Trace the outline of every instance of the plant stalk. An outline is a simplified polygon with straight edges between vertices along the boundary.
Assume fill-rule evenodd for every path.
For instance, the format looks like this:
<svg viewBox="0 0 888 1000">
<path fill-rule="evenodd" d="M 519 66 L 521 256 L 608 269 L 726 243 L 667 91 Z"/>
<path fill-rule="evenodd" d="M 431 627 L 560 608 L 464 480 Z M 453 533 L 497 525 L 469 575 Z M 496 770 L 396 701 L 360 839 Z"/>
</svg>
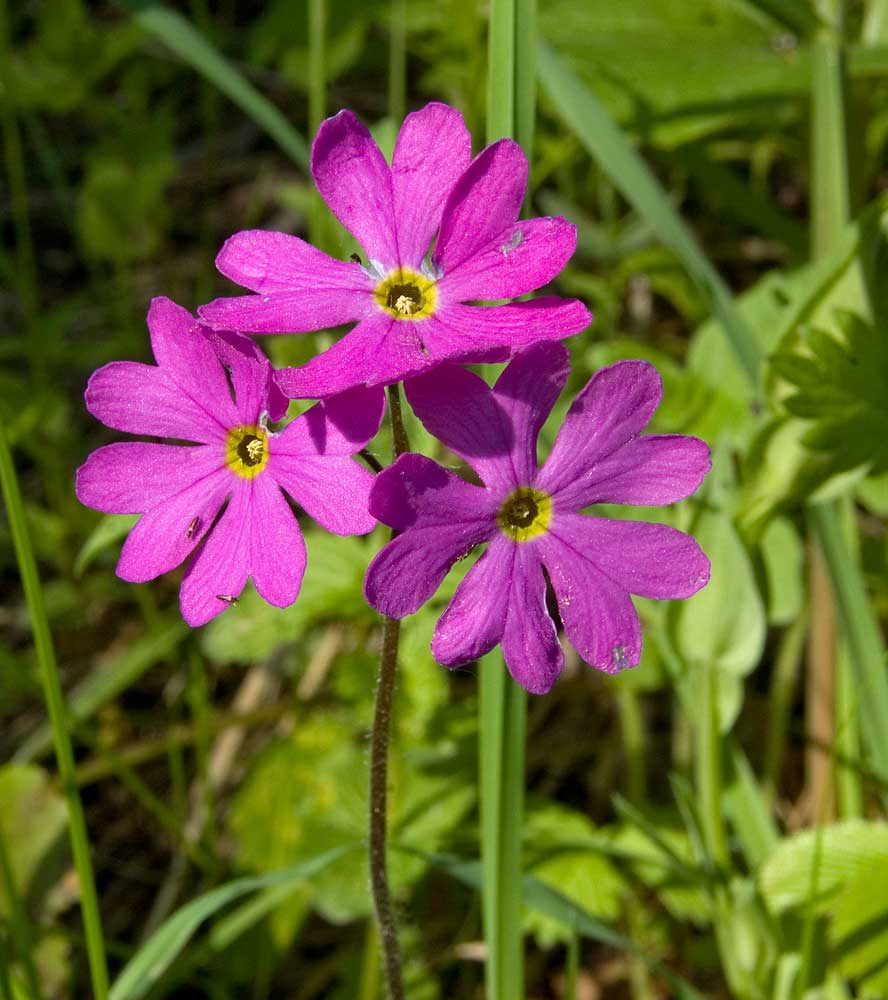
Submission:
<svg viewBox="0 0 888 1000">
<path fill-rule="evenodd" d="M 369 859 L 372 893 L 383 953 L 387 989 L 390 1000 L 404 1000 L 404 990 L 396 922 L 388 879 L 386 853 L 388 757 L 393 699 L 400 632 L 400 621 L 386 617 L 383 626 L 382 648 L 371 735 L 369 803 Z M 394 461 L 410 448 L 403 423 L 398 385 L 387 386 L 387 392 L 392 433 Z"/>
<path fill-rule="evenodd" d="M 76 781 L 73 750 L 68 730 L 64 699 L 58 672 L 40 579 L 27 526 L 24 508 L 13 461 L 4 427 L 0 421 L 0 485 L 6 506 L 8 519 L 30 617 L 35 646 L 53 738 L 61 788 L 66 801 L 71 846 L 80 889 L 80 900 L 94 1000 L 106 1000 L 108 993 L 108 976 L 102 928 L 84 813 Z"/>
</svg>

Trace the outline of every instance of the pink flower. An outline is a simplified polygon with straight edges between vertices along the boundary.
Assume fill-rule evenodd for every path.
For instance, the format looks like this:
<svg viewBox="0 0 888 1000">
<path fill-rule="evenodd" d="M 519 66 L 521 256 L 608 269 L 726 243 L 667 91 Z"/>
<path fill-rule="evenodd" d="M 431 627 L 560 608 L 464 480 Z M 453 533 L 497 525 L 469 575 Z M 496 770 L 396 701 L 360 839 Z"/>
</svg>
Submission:
<svg viewBox="0 0 888 1000">
<path fill-rule="evenodd" d="M 585 661 L 602 670 L 613 673 L 640 662 L 642 631 L 630 594 L 659 599 L 686 598 L 708 583 L 709 562 L 692 537 L 665 525 L 585 516 L 577 511 L 597 503 L 656 505 L 673 503 L 695 492 L 711 464 L 705 442 L 683 435 L 641 435 L 663 396 L 658 372 L 644 361 L 622 361 L 598 371 L 574 401 L 543 468 L 536 466 L 537 435 L 566 381 L 569 370 L 568 352 L 562 344 L 540 343 L 525 350 L 508 365 L 492 391 L 481 378 L 452 365 L 406 383 L 407 398 L 426 427 L 473 468 L 484 484 L 472 485 L 424 456 L 408 453 L 377 477 L 370 497 L 370 512 L 401 533 L 370 563 L 365 582 L 365 597 L 374 608 L 397 619 L 413 613 L 432 596 L 455 561 L 485 541 L 488 548 L 462 581 L 435 629 L 431 650 L 438 661 L 451 668 L 475 660 L 501 642 L 507 666 L 515 680 L 532 693 L 546 693 L 564 665 L 555 625 L 546 608 L 546 571 L 554 590 L 566 635 Z"/>
<path fill-rule="evenodd" d="M 220 272 L 258 294 L 216 300 L 198 310 L 203 321 L 212 326 L 257 333 L 303 332 L 357 323 L 340 341 L 300 369 L 286 369 L 277 376 L 282 389 L 293 398 L 318 398 L 359 385 L 385 385 L 430 369 L 445 360 L 506 360 L 512 350 L 539 340 L 561 339 L 583 330 L 592 318 L 580 301 L 546 297 L 528 302 L 482 307 L 465 303 L 514 298 L 542 287 L 561 271 L 575 249 L 576 229 L 563 218 L 538 218 L 517 222 L 527 183 L 528 164 L 520 146 L 507 138 L 491 145 L 471 162 L 471 141 L 459 111 L 435 102 L 404 119 L 390 167 L 364 125 L 347 109 L 321 124 L 312 149 L 312 170 L 318 189 L 333 212 L 364 248 L 368 264 L 333 259 L 293 235 L 256 230 L 237 233 L 226 242 L 216 261 Z M 436 231 L 439 235 L 430 261 L 426 259 Z"/>
<path fill-rule="evenodd" d="M 83 504 L 108 513 L 142 513 L 124 544 L 116 574 L 132 583 L 148 581 L 180 565 L 193 551 L 198 550 L 183 577 L 179 600 L 183 617 L 192 626 L 202 625 L 234 603 L 251 575 L 259 595 L 278 608 L 290 605 L 298 595 L 307 560 L 300 527 L 286 500 L 285 492 L 329 531 L 342 535 L 368 533 L 376 524 L 366 507 L 374 476 L 351 458 L 377 432 L 385 405 L 381 390 L 358 389 L 315 406 L 276 435 L 267 428 L 265 418 L 283 416 L 266 358 L 250 341 L 229 334 L 209 335 L 188 312 L 165 297 L 153 300 L 147 319 L 157 366 L 115 361 L 93 373 L 85 393 L 88 410 L 109 427 L 135 434 L 197 442 L 196 446 L 130 442 L 107 445 L 92 453 L 77 474 L 76 494 Z"/>
</svg>

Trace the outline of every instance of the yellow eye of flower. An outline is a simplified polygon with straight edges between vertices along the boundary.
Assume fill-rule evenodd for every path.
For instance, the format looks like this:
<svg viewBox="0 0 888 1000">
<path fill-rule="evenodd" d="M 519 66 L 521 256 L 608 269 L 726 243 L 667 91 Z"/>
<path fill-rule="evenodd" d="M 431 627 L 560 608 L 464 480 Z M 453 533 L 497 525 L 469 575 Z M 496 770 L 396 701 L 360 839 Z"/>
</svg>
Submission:
<svg viewBox="0 0 888 1000">
<path fill-rule="evenodd" d="M 237 475 L 246 479 L 256 478 L 264 469 L 269 459 L 267 433 L 261 428 L 255 425 L 233 427 L 227 434 L 225 464 Z"/>
<path fill-rule="evenodd" d="M 516 542 L 523 542 L 541 536 L 548 531 L 552 517 L 552 501 L 549 495 L 539 490 L 529 487 L 523 486 L 517 488 L 503 503 L 497 516 L 498 523 L 502 531 Z"/>
<path fill-rule="evenodd" d="M 422 320 L 434 314 L 437 299 L 437 290 L 434 282 L 422 274 L 407 268 L 399 268 L 388 275 L 375 287 L 374 296 L 378 305 L 385 311 L 398 320 Z"/>
</svg>

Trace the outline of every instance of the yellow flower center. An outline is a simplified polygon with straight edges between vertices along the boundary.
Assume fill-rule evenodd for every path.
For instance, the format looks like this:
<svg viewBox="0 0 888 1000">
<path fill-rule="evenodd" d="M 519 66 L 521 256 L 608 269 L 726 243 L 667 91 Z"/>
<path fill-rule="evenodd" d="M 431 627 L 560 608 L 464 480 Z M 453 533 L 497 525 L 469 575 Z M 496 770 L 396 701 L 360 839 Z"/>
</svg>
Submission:
<svg viewBox="0 0 888 1000">
<path fill-rule="evenodd" d="M 548 531 L 552 517 L 552 501 L 549 495 L 539 490 L 525 486 L 520 486 L 505 501 L 498 512 L 497 519 L 502 531 L 516 542 L 524 542 L 542 535 Z"/>
<path fill-rule="evenodd" d="M 246 479 L 255 478 L 263 471 L 268 462 L 268 437 L 265 430 L 255 425 L 233 427 L 227 434 L 225 458 L 226 464 L 236 475 Z"/>
<path fill-rule="evenodd" d="M 391 272 L 377 285 L 374 294 L 377 304 L 385 311 L 398 320 L 422 320 L 434 314 L 437 299 L 437 290 L 433 281 L 421 273 L 405 268 L 400 268 Z"/>
</svg>

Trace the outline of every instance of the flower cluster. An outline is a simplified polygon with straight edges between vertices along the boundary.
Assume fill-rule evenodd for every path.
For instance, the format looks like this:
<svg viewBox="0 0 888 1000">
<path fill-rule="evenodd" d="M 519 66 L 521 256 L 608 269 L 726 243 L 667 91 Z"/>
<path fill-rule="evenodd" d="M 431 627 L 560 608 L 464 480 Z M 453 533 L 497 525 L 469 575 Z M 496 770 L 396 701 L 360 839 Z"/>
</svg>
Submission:
<svg viewBox="0 0 888 1000">
<path fill-rule="evenodd" d="M 338 261 L 291 234 L 252 230 L 232 235 L 216 259 L 219 270 L 253 294 L 214 300 L 193 315 L 166 298 L 153 301 L 147 318 L 156 366 L 114 361 L 92 375 L 85 396 L 90 412 L 112 429 L 181 443 L 127 442 L 100 447 L 77 472 L 80 501 L 103 512 L 141 514 L 124 545 L 116 573 L 125 580 L 146 582 L 188 561 L 179 600 L 186 622 L 201 626 L 234 604 L 250 576 L 263 599 L 282 608 L 296 600 L 306 566 L 305 544 L 291 502 L 332 533 L 365 534 L 381 521 L 397 532 L 368 567 L 364 595 L 374 608 L 397 619 L 413 612 L 432 596 L 455 561 L 485 542 L 486 550 L 461 583 L 435 630 L 432 650 L 448 667 L 470 662 L 500 643 L 512 676 L 530 692 L 548 691 L 564 660 L 546 598 L 550 583 L 566 635 L 585 660 L 602 670 L 616 671 L 639 662 L 642 632 L 629 594 L 668 599 L 690 596 L 708 581 L 708 561 L 691 537 L 664 525 L 585 516 L 578 511 L 596 503 L 669 504 L 693 493 L 709 468 L 708 448 L 694 437 L 641 435 L 661 397 L 660 377 L 646 362 L 624 361 L 599 371 L 575 399 L 546 464 L 537 466 L 537 434 L 568 379 L 568 353 L 561 341 L 585 329 L 591 317 L 582 302 L 550 296 L 494 305 L 541 289 L 561 271 L 575 250 L 576 230 L 563 218 L 518 219 L 527 183 L 527 161 L 516 143 L 501 139 L 472 159 L 470 138 L 459 111 L 436 102 L 405 118 L 389 165 L 364 125 L 348 110 L 324 122 L 313 143 L 311 165 L 318 191 L 365 253 Z M 424 426 L 478 475 L 478 486 L 422 455 L 406 454 L 376 477 L 356 458 L 381 426 L 385 386 L 400 382 Z M 249 334 L 302 333 L 351 324 L 339 341 L 301 367 L 275 370 Z M 461 364 L 510 361 L 493 388 Z M 320 401 L 278 430 L 291 398 Z"/>
</svg>

